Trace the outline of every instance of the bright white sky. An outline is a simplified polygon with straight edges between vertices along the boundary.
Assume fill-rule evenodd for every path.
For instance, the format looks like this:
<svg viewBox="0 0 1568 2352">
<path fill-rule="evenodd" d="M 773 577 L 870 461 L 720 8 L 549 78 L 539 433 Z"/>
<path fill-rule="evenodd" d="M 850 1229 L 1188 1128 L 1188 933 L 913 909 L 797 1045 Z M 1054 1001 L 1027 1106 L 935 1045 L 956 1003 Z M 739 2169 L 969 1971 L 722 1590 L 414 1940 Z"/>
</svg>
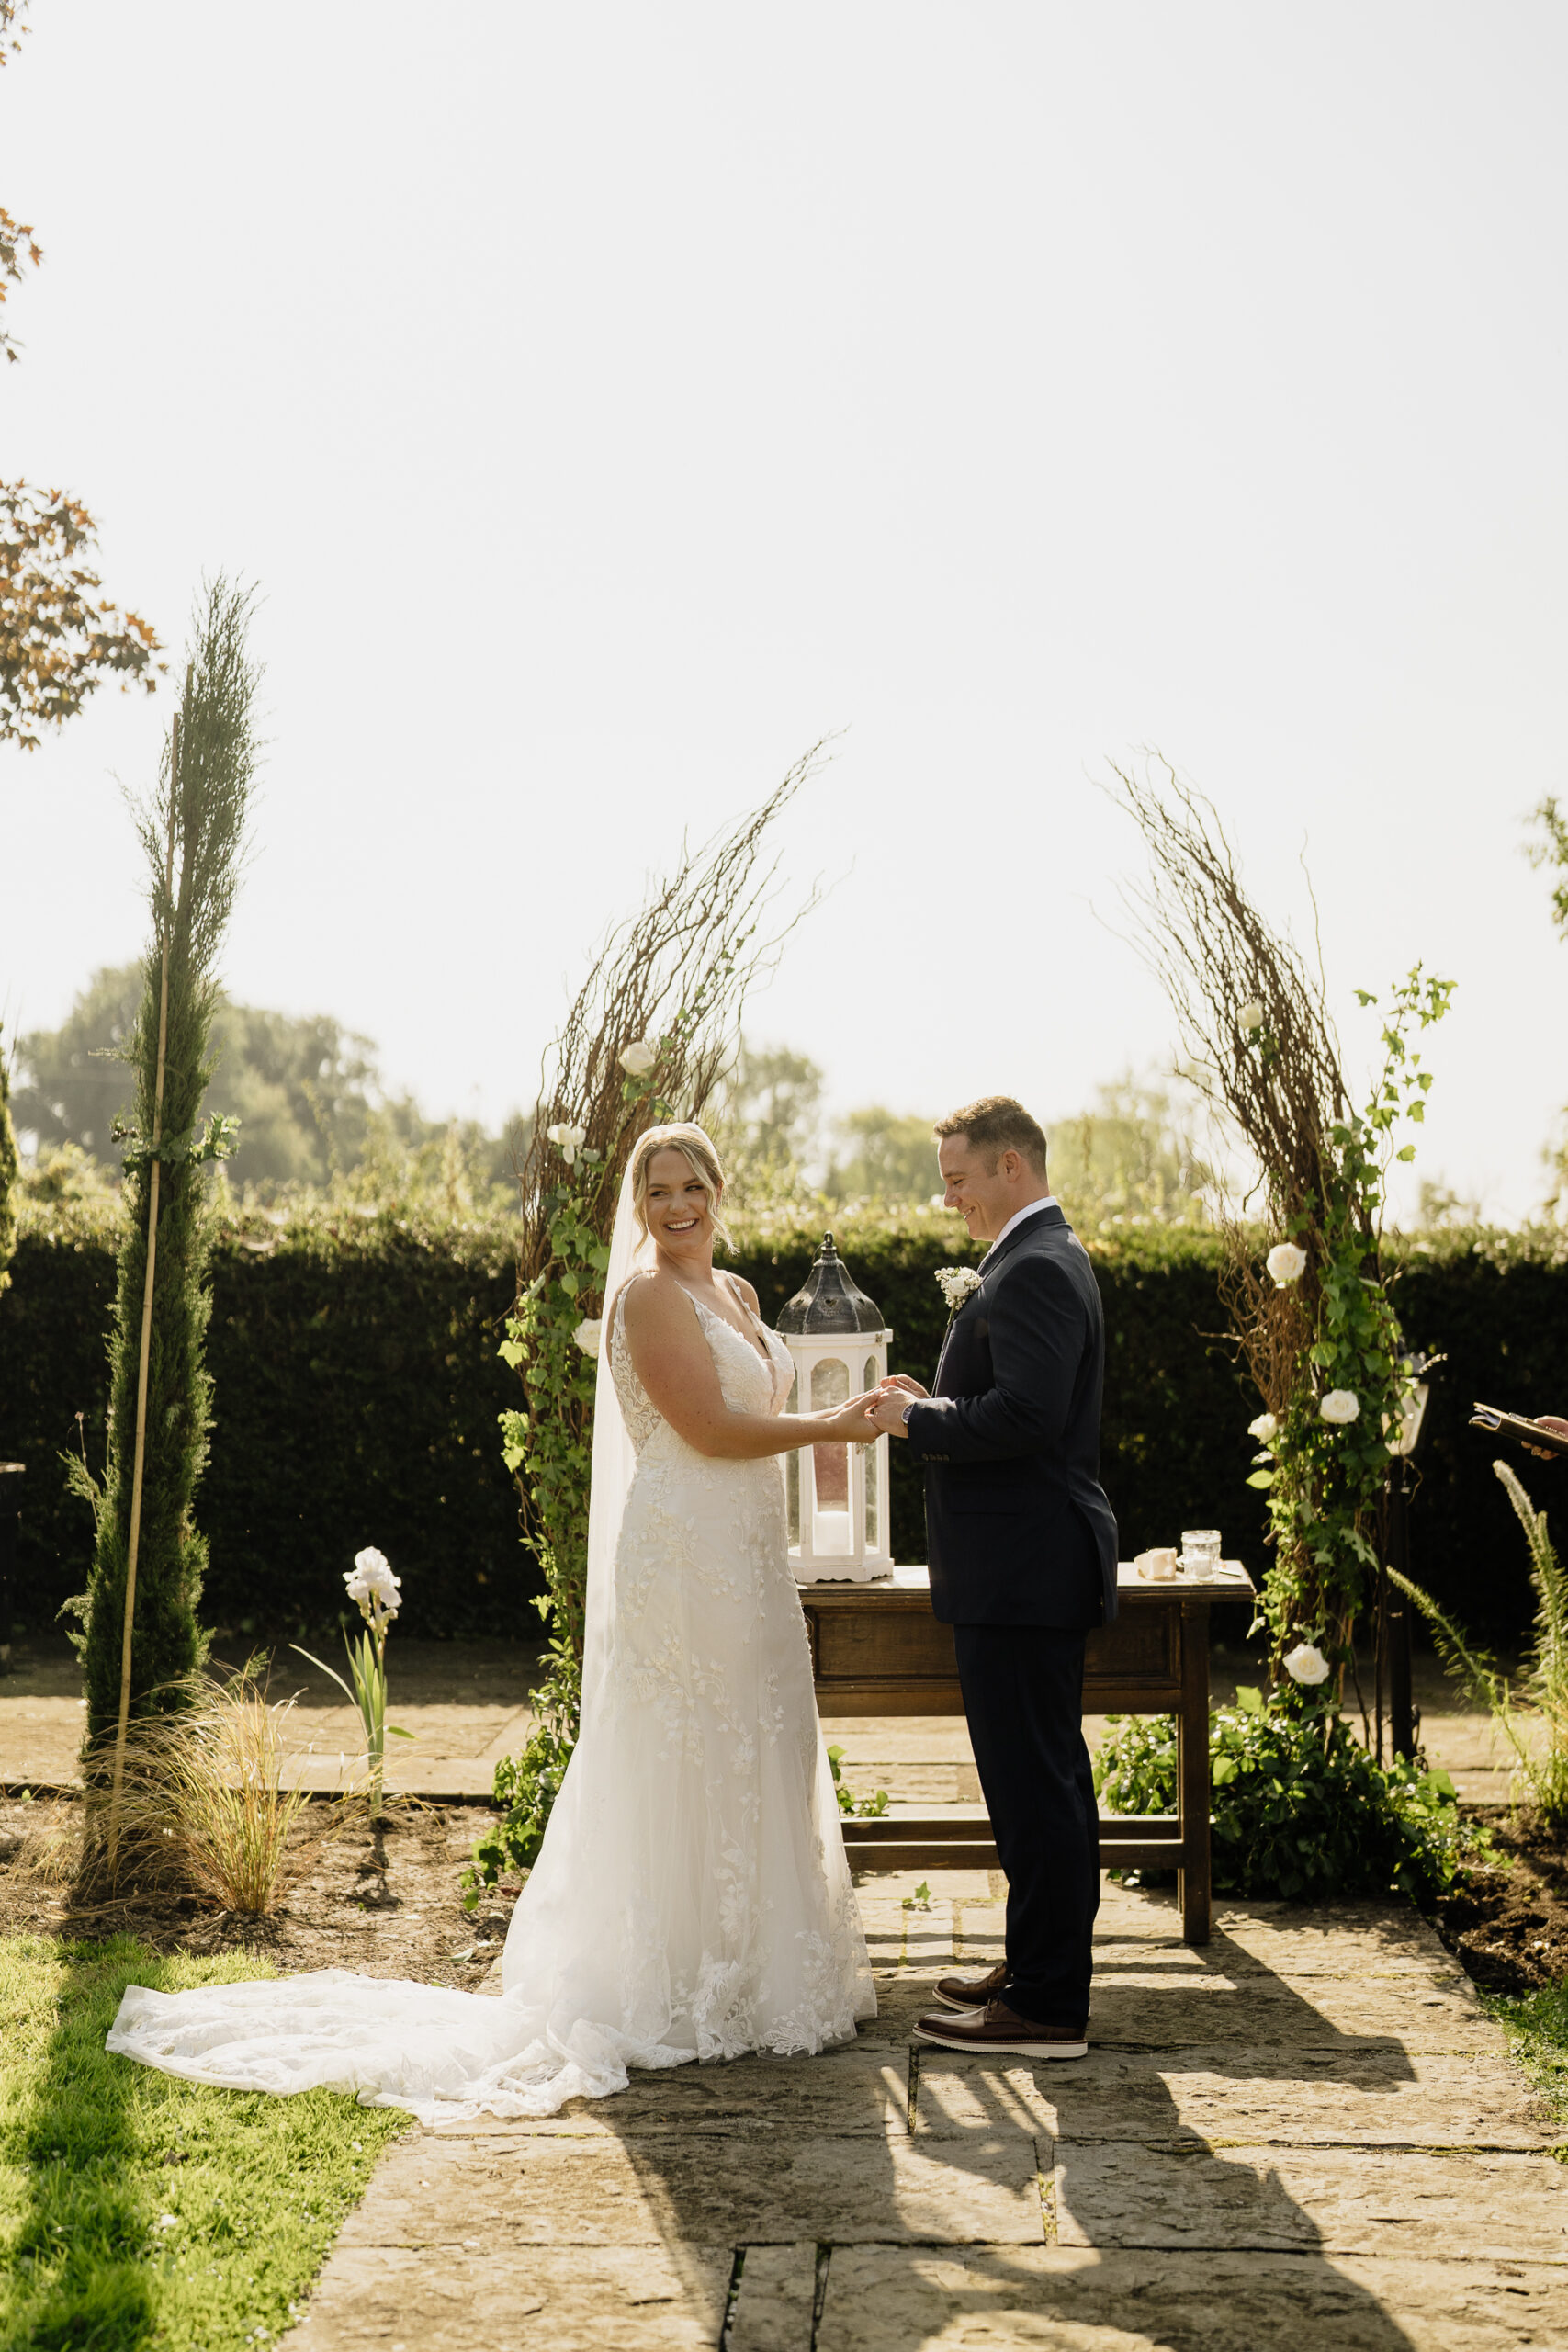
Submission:
<svg viewBox="0 0 1568 2352">
<path fill-rule="evenodd" d="M 846 729 L 834 765 L 783 831 L 790 888 L 839 877 L 748 1023 L 822 1060 L 836 1101 L 931 1112 L 992 1087 L 1064 1114 L 1120 1070 L 1169 1057 L 1170 1022 L 1134 952 L 1104 926 L 1137 843 L 1090 783 L 1140 744 L 1158 744 L 1220 804 L 1264 907 L 1303 931 L 1304 837 L 1351 1069 L 1371 1046 L 1351 995 L 1421 958 L 1460 982 L 1418 1169 L 1515 1216 L 1541 1195 L 1540 1151 L 1568 1084 L 1556 1013 L 1568 971 L 1521 822 L 1543 790 L 1568 791 L 1567 14 L 1557 0 L 945 6 L 917 0 L 547 7 L 518 0 L 239 9 L 202 0 L 35 0 L 36 30 L 0 83 L 0 200 L 39 230 L 47 266 L 6 308 L 27 356 L 0 379 L 3 470 L 75 491 L 99 517 L 105 583 L 177 642 L 204 567 L 258 580 L 270 760 L 227 973 L 235 994 L 361 1027 L 432 1111 L 500 1115 L 532 1097 L 540 1053 L 599 933 L 676 848 L 751 804 L 816 737 Z M 89 716 L 35 755 L 0 754 L 0 1008 L 11 1026 L 53 1025 L 91 968 L 140 945 L 141 876 L 115 782 L 150 779 L 168 704 L 102 695 Z"/>
</svg>

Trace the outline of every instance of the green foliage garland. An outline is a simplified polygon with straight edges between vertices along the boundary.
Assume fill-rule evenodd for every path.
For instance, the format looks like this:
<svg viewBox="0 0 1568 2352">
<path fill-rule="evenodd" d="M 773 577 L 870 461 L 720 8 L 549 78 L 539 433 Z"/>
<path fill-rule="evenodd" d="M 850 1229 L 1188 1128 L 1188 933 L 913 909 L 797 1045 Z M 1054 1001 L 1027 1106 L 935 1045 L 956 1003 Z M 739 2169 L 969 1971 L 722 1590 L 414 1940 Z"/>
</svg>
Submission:
<svg viewBox="0 0 1568 2352">
<path fill-rule="evenodd" d="M 1292 1703 L 1243 1686 L 1235 1705 L 1211 1712 L 1213 1882 L 1216 1892 L 1257 1898 L 1318 1900 L 1352 1894 L 1402 1893 L 1417 1902 L 1428 1902 L 1450 1884 L 1472 1838 L 1460 1822 L 1450 1776 L 1403 1761 L 1380 1768 L 1332 1702 Z M 1095 1786 L 1110 1813 L 1169 1814 L 1177 1810 L 1177 1736 L 1173 1717 L 1112 1717 L 1095 1761 Z"/>
<path fill-rule="evenodd" d="M 1341 1663 L 1348 1661 L 1354 1622 L 1378 1563 L 1377 1523 L 1388 1476 L 1390 1436 L 1399 1429 L 1410 1385 L 1410 1366 L 1379 1258 L 1388 1159 L 1412 1160 L 1414 1144 L 1393 1148 L 1392 1137 L 1401 1118 L 1420 1125 L 1432 1077 L 1408 1042 L 1413 1023 L 1421 1032 L 1446 1014 L 1453 983 L 1424 977 L 1418 965 L 1396 987 L 1382 1035 L 1384 1061 L 1365 1112 L 1334 1123 L 1321 1160 L 1322 1197 L 1308 1194 L 1286 1222 L 1287 1237 L 1304 1251 L 1311 1336 L 1248 1484 L 1268 1493 L 1274 1553 L 1261 1602 L 1277 1656 L 1293 1635 L 1326 1634 Z M 1266 1024 L 1243 1039 L 1267 1069 L 1279 1047 Z M 1325 1416 L 1325 1398 L 1351 1399 L 1352 1419 L 1342 1422 Z M 1358 990 L 1363 1007 L 1377 999 Z"/>
<path fill-rule="evenodd" d="M 500 1414 L 504 1464 L 519 1478 L 544 1589 L 534 1603 L 547 1627 L 546 1673 L 532 1697 L 536 1724 L 526 1749 L 498 1766 L 493 1793 L 504 1817 L 478 1841 L 465 1884 L 468 1907 L 508 1869 L 529 1868 L 535 1860 L 575 1741 L 579 1716 L 586 1597 L 590 1482 L 598 1331 L 615 1202 L 627 1148 L 646 1125 L 678 1115 L 647 1073 L 624 1077 L 620 1128 L 604 1149 L 576 1141 L 578 1131 L 560 1125 L 549 1131 L 560 1163 L 540 1203 L 548 1251 L 544 1266 L 519 1295 L 498 1353 L 525 1382 L 527 1406 Z"/>
</svg>

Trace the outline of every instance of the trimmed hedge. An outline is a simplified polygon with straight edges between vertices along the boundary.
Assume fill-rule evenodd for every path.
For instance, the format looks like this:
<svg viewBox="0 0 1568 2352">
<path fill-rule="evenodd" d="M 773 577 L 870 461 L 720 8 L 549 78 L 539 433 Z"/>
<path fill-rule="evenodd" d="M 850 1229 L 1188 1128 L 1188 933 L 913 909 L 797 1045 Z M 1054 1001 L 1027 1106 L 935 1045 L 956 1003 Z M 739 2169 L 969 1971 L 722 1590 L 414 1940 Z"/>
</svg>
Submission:
<svg viewBox="0 0 1568 2352">
<path fill-rule="evenodd" d="M 361 1544 L 378 1544 L 405 1578 L 404 1630 L 428 1637 L 534 1637 L 536 1575 L 519 1537 L 517 1493 L 500 1461 L 495 1416 L 517 1399 L 515 1381 L 493 1352 L 513 1285 L 506 1229 L 319 1211 L 283 1227 L 254 1220 L 221 1227 L 214 1257 L 212 1458 L 197 1499 L 211 1554 L 204 1617 L 236 1629 L 320 1627 L 340 1613 L 343 1571 Z M 1568 1248 L 1553 1234 L 1454 1236 L 1403 1252 L 1396 1299 L 1408 1340 L 1450 1357 L 1437 1375 L 1412 1526 L 1414 1573 L 1469 1624 L 1492 1639 L 1516 1639 L 1529 1622 L 1529 1586 L 1518 1531 L 1489 1465 L 1495 1449 L 1465 1425 L 1475 1396 L 1525 1411 L 1568 1410 Z M 1146 1227 L 1091 1237 L 1109 1330 L 1102 1474 L 1122 1525 L 1124 1555 L 1194 1525 L 1215 1525 L 1256 1573 L 1265 1563 L 1263 1498 L 1245 1484 L 1254 1449 L 1245 1427 L 1258 1407 L 1223 1338 L 1213 1237 Z M 95 1467 L 102 1463 L 114 1230 L 99 1211 L 29 1207 L 0 1318 L 0 1456 L 27 1461 L 17 1621 L 39 1630 L 85 1582 L 91 1539 L 85 1509 L 66 1497 L 56 1457 L 83 1432 Z M 938 1214 L 848 1218 L 835 1229 L 852 1271 L 894 1328 L 893 1366 L 930 1379 L 946 1319 L 933 1269 L 979 1254 Z M 820 1227 L 772 1218 L 742 1227 L 736 1259 L 771 1317 L 805 1278 Z M 893 1447 L 893 1535 L 898 1557 L 923 1555 L 919 1477 Z M 1526 1464 L 1526 1484 L 1549 1509 L 1560 1472 Z"/>
<path fill-rule="evenodd" d="M 219 1229 L 208 1356 L 215 1390 L 211 1452 L 196 1506 L 211 1551 L 202 1612 L 205 1623 L 272 1632 L 334 1623 L 344 1605 L 342 1574 L 362 1545 L 378 1544 L 406 1579 L 401 1628 L 428 1638 L 537 1633 L 538 1620 L 525 1605 L 538 1582 L 518 1540 L 518 1496 L 499 1458 L 495 1416 L 515 1399 L 515 1379 L 494 1355 L 500 1323 L 515 1290 L 506 1234 L 493 1230 L 347 1215 Z M 15 1616 L 32 1630 L 48 1625 L 63 1600 L 84 1589 L 92 1544 L 87 1510 L 65 1493 L 57 1456 L 84 1439 L 95 1473 L 104 1462 L 107 1330 L 114 1288 L 113 1226 L 69 1209 L 50 1221 L 29 1220 L 0 1318 L 0 1454 L 27 1462 Z"/>
</svg>

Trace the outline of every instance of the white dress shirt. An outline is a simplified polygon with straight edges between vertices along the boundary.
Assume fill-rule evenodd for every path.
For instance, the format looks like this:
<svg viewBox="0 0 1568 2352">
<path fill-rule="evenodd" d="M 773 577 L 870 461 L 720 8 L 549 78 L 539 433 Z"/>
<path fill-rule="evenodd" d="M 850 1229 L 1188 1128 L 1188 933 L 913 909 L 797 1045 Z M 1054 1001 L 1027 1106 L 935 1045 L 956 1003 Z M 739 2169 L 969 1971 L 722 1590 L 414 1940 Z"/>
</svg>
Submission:
<svg viewBox="0 0 1568 2352">
<path fill-rule="evenodd" d="M 1016 1228 L 1027 1219 L 1047 1209 L 1060 1206 L 1055 1195 L 1048 1194 L 1043 1198 L 1032 1202 L 1015 1213 L 1007 1222 L 1001 1231 L 989 1245 L 983 1264 L 1009 1236 Z"/>
</svg>

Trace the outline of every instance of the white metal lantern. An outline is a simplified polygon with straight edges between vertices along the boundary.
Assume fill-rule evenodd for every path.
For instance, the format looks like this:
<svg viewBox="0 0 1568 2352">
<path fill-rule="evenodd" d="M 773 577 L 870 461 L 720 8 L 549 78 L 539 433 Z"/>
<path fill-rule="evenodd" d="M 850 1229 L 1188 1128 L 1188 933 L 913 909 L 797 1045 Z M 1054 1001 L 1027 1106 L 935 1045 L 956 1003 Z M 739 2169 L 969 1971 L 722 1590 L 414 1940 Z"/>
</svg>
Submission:
<svg viewBox="0 0 1568 2352">
<path fill-rule="evenodd" d="M 871 1445 L 821 1444 L 794 1450 L 786 1458 L 791 1561 L 797 1582 L 868 1581 L 891 1571 L 888 1438 L 880 1434 Z M 806 1412 L 834 1408 L 875 1387 L 886 1374 L 890 1329 L 884 1327 L 880 1311 L 852 1281 L 829 1232 L 805 1285 L 779 1312 L 776 1327 L 794 1357 L 796 1376 L 787 1409 Z"/>
</svg>

